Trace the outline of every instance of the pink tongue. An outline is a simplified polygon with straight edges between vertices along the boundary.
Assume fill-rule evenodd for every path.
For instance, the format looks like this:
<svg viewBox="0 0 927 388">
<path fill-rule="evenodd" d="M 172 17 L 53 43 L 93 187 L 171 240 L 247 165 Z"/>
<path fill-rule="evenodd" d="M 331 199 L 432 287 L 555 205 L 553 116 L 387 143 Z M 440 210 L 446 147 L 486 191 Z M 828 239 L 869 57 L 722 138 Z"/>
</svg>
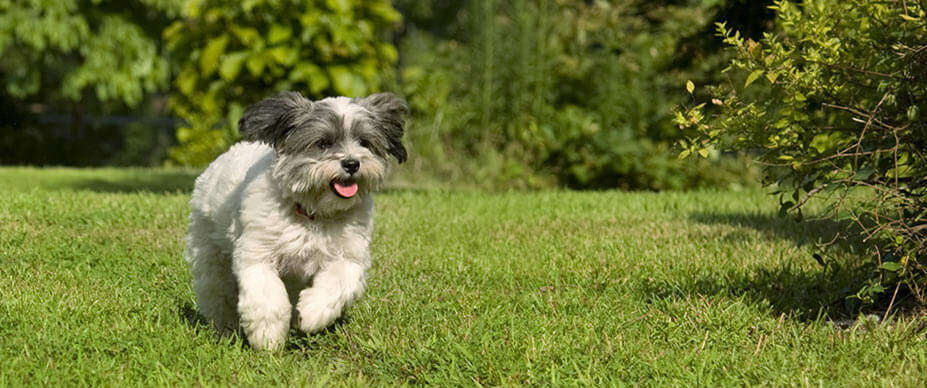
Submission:
<svg viewBox="0 0 927 388">
<path fill-rule="evenodd" d="M 345 185 L 338 183 L 334 183 L 334 188 L 339 195 L 343 197 L 348 198 L 352 197 L 356 194 L 358 190 L 358 186 L 356 183 L 352 183 Z"/>
</svg>

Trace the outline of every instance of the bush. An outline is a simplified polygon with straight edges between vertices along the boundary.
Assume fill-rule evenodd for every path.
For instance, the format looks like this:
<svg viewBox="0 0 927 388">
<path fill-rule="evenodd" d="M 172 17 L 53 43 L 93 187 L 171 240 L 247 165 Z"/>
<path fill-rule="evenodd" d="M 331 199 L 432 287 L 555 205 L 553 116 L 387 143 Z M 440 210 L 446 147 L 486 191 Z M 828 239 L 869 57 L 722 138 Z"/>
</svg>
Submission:
<svg viewBox="0 0 927 388">
<path fill-rule="evenodd" d="M 607 2 L 523 0 L 509 2 L 471 1 L 455 15 L 435 4 L 432 14 L 452 20 L 446 28 L 423 22 L 420 30 L 413 23 L 403 40 L 402 87 L 416 116 L 409 134 L 415 151 L 423 159 L 442 176 L 473 177 L 483 185 L 498 188 L 525 188 L 561 185 L 576 188 L 678 189 L 727 183 L 732 174 L 719 174 L 718 163 L 702 161 L 678 163 L 670 146 L 680 133 L 671 123 L 672 107 L 679 102 L 678 83 L 693 72 L 676 67 L 676 48 L 683 44 L 684 37 L 697 35 L 718 9 L 702 5 L 675 5 L 638 1 Z M 417 24 L 422 4 L 409 8 Z"/>
<path fill-rule="evenodd" d="M 99 0 L 95 1 L 51 0 L 16 1 L 0 0 L 0 164 L 100 165 L 109 163 L 130 164 L 160 164 L 169 139 L 146 125 L 163 113 L 153 94 L 165 90 L 169 83 L 168 63 L 161 49 L 161 31 L 179 11 L 182 0 Z M 125 121 L 137 122 L 126 131 Z"/>
<path fill-rule="evenodd" d="M 764 167 L 766 183 L 774 186 L 779 194 L 782 213 L 791 212 L 801 218 L 803 205 L 812 197 L 824 196 L 832 201 L 831 216 L 847 213 L 861 230 L 862 241 L 873 242 L 873 277 L 852 297 L 868 303 L 892 285 L 895 294 L 903 283 L 924 303 L 927 272 L 927 124 L 922 114 L 927 107 L 927 44 L 926 1 L 806 0 L 798 4 L 789 1 L 775 2 L 776 30 L 758 42 L 744 38 L 722 24 L 717 30 L 736 55 L 729 68 L 741 78 L 737 82 L 709 88 L 708 102 L 679 112 L 675 122 L 688 133 L 682 154 L 707 154 L 714 149 L 750 150 Z"/>
<path fill-rule="evenodd" d="M 168 79 L 168 64 L 159 51 L 158 43 L 161 29 L 166 23 L 167 18 L 179 10 L 180 0 L 93 1 L 90 5 L 74 0 L 0 1 L 0 76 L 5 92 L 19 100 L 39 95 L 44 102 L 59 101 L 81 101 L 87 97 L 93 97 L 102 102 L 121 102 L 130 107 L 138 106 L 147 94 L 165 89 Z"/>
<path fill-rule="evenodd" d="M 362 1 L 264 0 L 241 1 L 205 0 L 188 2 L 181 19 L 164 31 L 171 55 L 179 70 L 175 80 L 176 92 L 172 100 L 173 111 L 188 124 L 176 130 L 180 145 L 170 152 L 171 161 L 185 165 L 202 165 L 209 162 L 237 138 L 237 122 L 245 106 L 278 91 L 296 89 L 313 98 L 331 95 L 359 96 L 377 90 L 384 81 L 384 69 L 390 69 L 397 56 L 396 50 L 387 40 L 386 34 L 399 22 L 400 17 L 387 0 Z"/>
</svg>

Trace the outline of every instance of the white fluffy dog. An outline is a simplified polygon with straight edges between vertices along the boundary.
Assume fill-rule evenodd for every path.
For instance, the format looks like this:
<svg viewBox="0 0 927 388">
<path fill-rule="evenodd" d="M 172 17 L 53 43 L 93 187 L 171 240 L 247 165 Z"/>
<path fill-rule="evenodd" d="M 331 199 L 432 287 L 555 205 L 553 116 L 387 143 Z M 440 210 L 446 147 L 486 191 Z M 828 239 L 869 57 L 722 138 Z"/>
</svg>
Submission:
<svg viewBox="0 0 927 388">
<path fill-rule="evenodd" d="M 371 192 L 378 189 L 386 175 L 391 155 L 403 163 L 407 153 L 402 143 L 403 117 L 407 110 L 404 100 L 386 92 L 359 99 L 336 97 L 313 102 L 294 92 L 286 92 L 250 106 L 238 124 L 244 139 L 214 161 L 196 181 L 192 197 L 190 222 L 185 252 L 200 313 L 224 335 L 242 328 L 251 346 L 260 349 L 281 349 L 291 325 L 311 334 L 333 323 L 351 303 L 361 296 L 365 286 L 365 273 L 371 262 L 369 251 L 373 228 Z"/>
</svg>

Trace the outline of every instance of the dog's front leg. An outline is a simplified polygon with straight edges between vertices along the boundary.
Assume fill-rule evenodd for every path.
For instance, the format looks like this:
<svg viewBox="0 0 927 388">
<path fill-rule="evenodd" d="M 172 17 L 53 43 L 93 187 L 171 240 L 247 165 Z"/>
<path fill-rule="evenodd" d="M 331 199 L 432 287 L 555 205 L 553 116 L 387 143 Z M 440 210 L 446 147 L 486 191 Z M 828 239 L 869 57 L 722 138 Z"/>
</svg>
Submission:
<svg viewBox="0 0 927 388">
<path fill-rule="evenodd" d="M 359 262 L 347 259 L 342 259 L 328 262 L 314 276 L 312 286 L 300 292 L 297 308 L 299 315 L 299 328 L 308 333 L 313 333 L 323 329 L 331 324 L 341 315 L 342 311 L 362 295 L 365 285 L 365 272 L 367 266 Z"/>
<path fill-rule="evenodd" d="M 269 261 L 256 259 L 252 256 L 245 260 L 235 260 L 236 264 L 234 269 L 239 286 L 239 296 L 238 307 L 241 325 L 251 345 L 257 349 L 277 350 L 281 348 L 285 341 L 288 333 L 292 306 L 289 301 L 285 287 L 278 274 Z"/>
</svg>

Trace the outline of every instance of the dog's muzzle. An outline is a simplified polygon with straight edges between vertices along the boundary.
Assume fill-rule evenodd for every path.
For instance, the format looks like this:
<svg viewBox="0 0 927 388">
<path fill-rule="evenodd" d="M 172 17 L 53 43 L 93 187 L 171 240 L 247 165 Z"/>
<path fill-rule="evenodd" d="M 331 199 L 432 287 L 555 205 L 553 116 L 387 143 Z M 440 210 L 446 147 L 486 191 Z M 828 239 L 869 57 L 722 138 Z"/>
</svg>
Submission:
<svg viewBox="0 0 927 388">
<path fill-rule="evenodd" d="M 355 196 L 358 191 L 358 186 L 352 177 L 344 180 L 336 179 L 332 181 L 330 185 L 333 192 L 338 196 L 346 199 Z M 352 158 L 350 159 L 345 159 L 341 161 L 341 165 L 345 172 L 353 176 L 359 169 L 360 163 L 358 160 Z"/>
<path fill-rule="evenodd" d="M 346 159 L 341 161 L 341 166 L 347 173 L 352 175 L 358 171 L 360 164 L 359 160 L 353 159 Z"/>
</svg>

